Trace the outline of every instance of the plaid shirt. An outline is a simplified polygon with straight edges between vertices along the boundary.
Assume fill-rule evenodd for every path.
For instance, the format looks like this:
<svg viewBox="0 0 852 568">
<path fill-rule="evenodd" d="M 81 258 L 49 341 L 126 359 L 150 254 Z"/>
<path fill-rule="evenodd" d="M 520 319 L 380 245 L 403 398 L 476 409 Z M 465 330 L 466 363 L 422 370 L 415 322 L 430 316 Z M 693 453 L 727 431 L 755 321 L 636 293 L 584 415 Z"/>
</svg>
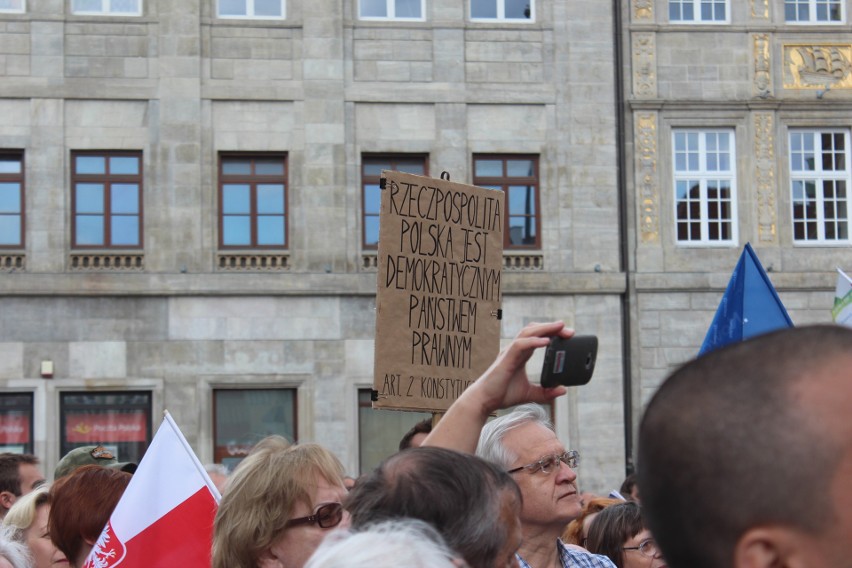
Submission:
<svg viewBox="0 0 852 568">
<path fill-rule="evenodd" d="M 557 548 L 563 568 L 615 568 L 615 566 L 609 558 L 605 556 L 592 554 L 574 549 L 570 549 L 563 544 L 562 541 L 557 539 Z M 521 556 L 516 554 L 519 564 L 521 568 L 532 568 Z"/>
</svg>

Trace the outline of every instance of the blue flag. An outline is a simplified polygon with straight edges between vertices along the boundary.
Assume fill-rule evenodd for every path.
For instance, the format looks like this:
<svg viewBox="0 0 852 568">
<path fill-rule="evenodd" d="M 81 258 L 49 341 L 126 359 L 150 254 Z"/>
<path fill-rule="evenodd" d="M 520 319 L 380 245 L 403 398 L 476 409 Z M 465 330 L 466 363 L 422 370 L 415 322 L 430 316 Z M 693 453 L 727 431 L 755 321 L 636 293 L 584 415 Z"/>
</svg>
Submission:
<svg viewBox="0 0 852 568">
<path fill-rule="evenodd" d="M 701 355 L 725 345 L 746 339 L 781 328 L 793 327 L 793 323 L 751 246 L 747 243 L 732 275 L 699 353 Z"/>
</svg>

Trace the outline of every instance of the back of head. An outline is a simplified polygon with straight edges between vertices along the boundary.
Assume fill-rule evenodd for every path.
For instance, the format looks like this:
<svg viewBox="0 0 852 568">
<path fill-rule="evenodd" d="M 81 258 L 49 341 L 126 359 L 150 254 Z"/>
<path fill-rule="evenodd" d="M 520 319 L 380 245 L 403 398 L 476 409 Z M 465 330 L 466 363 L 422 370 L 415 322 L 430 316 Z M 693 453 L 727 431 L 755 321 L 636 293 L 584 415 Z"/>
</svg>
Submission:
<svg viewBox="0 0 852 568">
<path fill-rule="evenodd" d="M 342 485 L 344 472 L 342 464 L 331 452 L 316 444 L 305 444 L 286 447 L 274 444 L 266 448 L 253 452 L 241 462 L 229 478 L 228 488 L 219 505 L 214 523 L 213 568 L 254 568 L 260 555 L 284 529 L 296 503 L 301 502 L 310 508 L 312 493 L 320 478 L 336 485 Z"/>
<path fill-rule="evenodd" d="M 621 499 L 605 497 L 594 497 L 585 502 L 580 515 L 569 523 L 561 539 L 566 543 L 584 546 L 583 539 L 583 525 L 585 520 L 590 516 L 598 513 L 609 506 L 624 503 Z"/>
<path fill-rule="evenodd" d="M 816 533 L 827 523 L 832 510 L 826 490 L 837 462 L 837 447 L 820 432 L 818 409 L 807 409 L 797 402 L 795 391 L 801 386 L 819 389 L 820 369 L 852 353 L 852 330 L 831 326 L 813 326 L 783 330 L 722 348 L 681 366 L 658 390 L 645 411 L 639 435 L 638 484 L 648 523 L 671 568 L 723 568 L 731 565 L 735 544 L 747 529 L 760 525 L 778 524 Z"/>
<path fill-rule="evenodd" d="M 19 469 L 21 464 L 38 465 L 39 461 L 36 456 L 29 454 L 20 454 L 5 452 L 0 454 L 0 492 L 6 491 L 11 493 L 16 496 L 20 496 L 22 491 Z"/>
<path fill-rule="evenodd" d="M 501 507 L 506 495 L 520 506 L 521 499 L 518 487 L 508 474 L 495 465 L 471 455 L 437 447 L 420 447 L 406 450 L 388 458 L 372 472 L 361 477 L 349 495 L 345 504 L 351 515 L 353 528 L 357 529 L 376 522 L 407 517 L 423 520 L 438 529 L 450 547 L 461 555 L 472 568 L 492 567 L 508 537 L 508 529 L 501 518 Z"/>
<path fill-rule="evenodd" d="M 9 527 L 14 531 L 13 535 L 16 540 L 23 541 L 23 532 L 30 527 L 34 521 L 36 516 L 37 508 L 42 505 L 50 503 L 49 486 L 42 485 L 31 492 L 17 499 L 6 515 L 3 519 L 2 524 Z"/>
<path fill-rule="evenodd" d="M 337 531 L 329 534 L 304 568 L 452 568 L 456 566 L 452 560 L 454 554 L 445 544 L 439 533 L 427 523 L 413 519 L 402 519 L 368 526 L 357 532 Z"/>
<path fill-rule="evenodd" d="M 57 548 L 62 551 L 72 564 L 80 554 L 86 542 L 95 542 L 108 522 L 113 511 L 132 477 L 130 473 L 94 465 L 87 465 L 79 468 L 54 483 L 50 491 L 51 511 L 48 523 L 51 539 Z"/>
<path fill-rule="evenodd" d="M 413 446 L 413 438 L 419 434 L 429 435 L 432 429 L 432 420 L 428 418 L 417 423 L 404 435 L 399 444 L 399 451 L 407 449 Z"/>
<path fill-rule="evenodd" d="M 646 528 L 642 516 L 641 508 L 636 502 L 624 501 L 601 510 L 591 523 L 586 543 L 586 547 L 589 552 L 606 556 L 611 559 L 617 568 L 623 568 L 625 564 L 623 548 L 625 542 Z"/>
<path fill-rule="evenodd" d="M 545 411 L 539 404 L 524 404 L 518 406 L 511 411 L 488 422 L 482 429 L 476 451 L 476 455 L 490 462 L 496 463 L 504 468 L 509 468 L 517 457 L 507 450 L 503 443 L 503 439 L 507 432 L 526 423 L 537 423 L 552 430 L 552 426 Z"/>
</svg>

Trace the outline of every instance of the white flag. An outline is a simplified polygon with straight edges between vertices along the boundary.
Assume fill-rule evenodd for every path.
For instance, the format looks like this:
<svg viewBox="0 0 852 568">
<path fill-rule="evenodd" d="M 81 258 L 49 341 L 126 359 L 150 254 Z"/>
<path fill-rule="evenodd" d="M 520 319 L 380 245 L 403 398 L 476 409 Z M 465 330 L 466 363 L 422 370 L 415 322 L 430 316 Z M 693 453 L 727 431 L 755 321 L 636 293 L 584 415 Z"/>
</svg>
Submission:
<svg viewBox="0 0 852 568">
<path fill-rule="evenodd" d="M 852 328 L 852 279 L 838 267 L 838 280 L 835 295 L 834 306 L 832 310 L 833 319 L 838 324 Z"/>
</svg>

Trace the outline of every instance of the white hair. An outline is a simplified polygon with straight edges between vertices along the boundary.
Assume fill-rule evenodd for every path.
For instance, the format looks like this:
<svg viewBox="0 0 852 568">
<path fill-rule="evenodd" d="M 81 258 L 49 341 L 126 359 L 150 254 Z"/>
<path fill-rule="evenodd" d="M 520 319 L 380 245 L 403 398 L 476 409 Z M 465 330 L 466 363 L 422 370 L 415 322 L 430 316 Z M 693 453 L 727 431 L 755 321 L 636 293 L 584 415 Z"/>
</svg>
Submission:
<svg viewBox="0 0 852 568">
<path fill-rule="evenodd" d="M 358 531 L 336 531 L 328 535 L 306 564 L 304 568 L 396 568 L 403 566 L 410 568 L 455 568 L 459 565 L 453 562 L 458 558 L 445 544 L 439 533 L 430 525 L 422 521 L 413 519 L 397 519 L 369 525 Z"/>
<path fill-rule="evenodd" d="M 0 527 L 0 557 L 4 558 L 9 561 L 13 568 L 32 568 L 32 561 L 28 548 L 24 543 L 16 541 L 13 537 L 14 531 L 14 527 L 4 525 Z"/>
<path fill-rule="evenodd" d="M 540 405 L 531 403 L 518 406 L 509 413 L 489 421 L 482 429 L 476 451 L 476 455 L 508 469 L 518 457 L 508 450 L 503 443 L 503 439 L 509 431 L 526 423 L 537 423 L 552 430 L 553 427 L 545 411 Z"/>
</svg>

